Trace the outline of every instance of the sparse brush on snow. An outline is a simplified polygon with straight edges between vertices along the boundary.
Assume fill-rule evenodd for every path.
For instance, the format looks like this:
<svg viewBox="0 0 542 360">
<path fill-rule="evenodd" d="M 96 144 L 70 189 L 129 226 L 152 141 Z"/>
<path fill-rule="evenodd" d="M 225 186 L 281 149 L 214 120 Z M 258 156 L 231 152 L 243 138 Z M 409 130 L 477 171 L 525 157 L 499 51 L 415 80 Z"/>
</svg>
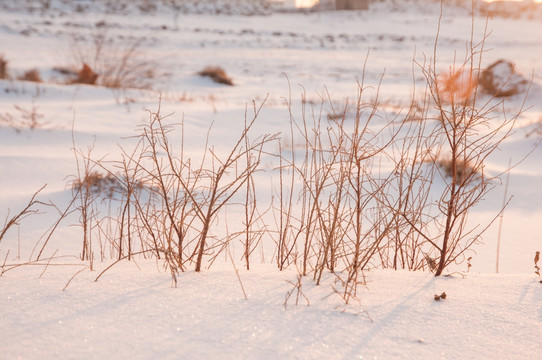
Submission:
<svg viewBox="0 0 542 360">
<path fill-rule="evenodd" d="M 484 172 L 484 162 L 510 135 L 517 119 L 523 111 L 522 107 L 513 115 L 496 122 L 491 112 L 499 110 L 503 103 L 494 97 L 487 99 L 479 99 L 479 73 L 475 70 L 480 68 L 486 37 L 485 33 L 477 44 L 471 39 L 463 61 L 450 67 L 448 80 L 453 80 L 449 86 L 442 86 L 442 76 L 437 69 L 439 34 L 437 33 L 431 62 L 426 61 L 417 64 L 426 78 L 428 103 L 437 113 L 437 123 L 429 136 L 434 138 L 438 150 L 429 155 L 429 159 L 437 159 L 441 153 L 449 153 L 450 160 L 446 167 L 451 177 L 443 177 L 446 186 L 438 201 L 439 213 L 435 219 L 441 218 L 436 222 L 430 221 L 438 229 L 435 237 L 426 225 L 420 222 L 423 206 L 412 213 L 401 214 L 407 223 L 431 245 L 438 256 L 436 275 L 441 275 L 446 267 L 460 259 L 464 259 L 467 251 L 480 240 L 481 236 L 498 215 L 478 232 L 467 227 L 466 222 L 469 213 L 494 187 L 493 178 Z M 423 188 L 431 185 L 426 181 L 431 178 L 423 177 L 413 179 Z M 481 131 L 489 128 L 492 130 L 486 133 Z"/>
<path fill-rule="evenodd" d="M 23 127 L 27 127 L 32 130 L 37 128 L 41 128 L 46 124 L 41 120 L 45 115 L 38 111 L 38 107 L 34 104 L 30 108 L 22 107 L 24 106 L 14 105 L 15 109 L 19 111 L 20 120 L 19 122 Z"/>
<path fill-rule="evenodd" d="M 232 86 L 234 85 L 233 80 L 229 77 L 224 69 L 220 67 L 216 66 L 209 66 L 198 72 L 198 75 L 205 77 L 208 77 L 217 83 Z"/>
<path fill-rule="evenodd" d="M 358 84 L 358 91 L 352 105 L 355 109 L 352 119 L 343 116 L 339 118 L 316 115 L 328 104 L 335 114 L 346 113 L 347 102 L 344 109 L 335 109 L 330 94 L 314 105 L 306 101 L 306 95 L 302 95 L 300 117 L 296 116 L 291 100 L 286 100 L 291 120 L 290 143 L 279 145 L 279 155 L 277 203 L 273 205 L 277 227 L 272 233 L 276 236 L 277 250 L 277 264 L 280 270 L 299 262 L 301 275 L 311 275 L 316 284 L 320 284 L 325 270 L 337 274 L 340 286 L 337 290 L 346 303 L 356 297 L 358 286 L 364 284 L 363 272 L 372 267 L 371 263 L 388 239 L 397 215 L 381 204 L 384 191 L 379 181 L 386 183 L 386 174 L 382 180 L 374 167 L 385 156 L 387 147 L 395 141 L 399 129 L 388 123 L 378 123 L 379 116 L 382 112 L 378 105 L 379 88 L 375 89 L 376 97 L 370 100 L 363 76 Z M 302 140 L 300 152 L 296 150 L 295 137 Z M 379 130 L 375 132 L 368 130 L 372 126 Z M 294 203 L 299 203 L 300 211 Z M 307 114 L 314 114 L 311 119 Z"/>
<path fill-rule="evenodd" d="M 295 295 L 297 300 L 303 297 L 301 277 L 309 276 L 319 286 L 327 273 L 336 279 L 333 289 L 347 305 L 358 300 L 359 289 L 365 285 L 365 271 L 375 268 L 429 270 L 439 277 L 449 265 L 466 261 L 470 269 L 469 251 L 490 224 L 469 228 L 468 214 L 492 189 L 494 182 L 484 171 L 484 162 L 511 133 L 515 120 L 522 110 L 498 123 L 494 115 L 503 103 L 492 97 L 480 103 L 478 73 L 485 36 L 480 43 L 470 42 L 464 62 L 450 65 L 443 73 L 437 65 L 439 41 L 437 34 L 432 61 L 414 62 L 424 78 L 423 91 L 414 88 L 407 110 L 390 114 L 380 101 L 381 81 L 375 86 L 369 86 L 364 67 L 353 98 L 335 102 L 330 92 L 308 100 L 304 89 L 299 101 L 293 102 L 291 94 L 285 100 L 289 134 L 252 134 L 265 102 L 246 109 L 243 127 L 228 149 L 217 151 L 218 144 L 209 144 L 209 130 L 199 157 L 195 158 L 184 150 L 184 123 L 176 124 L 161 111 L 161 99 L 156 110 L 148 111 L 148 120 L 138 128 L 133 147 L 121 145 L 115 162 L 92 158 L 92 146 L 87 151 L 75 150 L 77 170 L 72 182 L 73 200 L 62 216 L 72 210 L 77 211 L 82 232 L 81 259 L 89 262 L 92 270 L 94 259 L 130 260 L 135 256 L 162 259 L 176 284 L 179 273 L 192 268 L 198 272 L 213 265 L 218 257 L 229 253 L 236 243 L 242 246 L 242 261 L 249 270 L 253 254 L 264 241 L 274 244 L 273 260 L 280 271 L 296 266 L 299 276 L 285 302 Z M 116 43 L 101 33 L 95 36 L 90 59 L 80 52 L 77 61 L 84 66 L 77 75 L 82 83 L 110 86 L 130 86 L 131 65 L 138 42 L 117 58 L 110 57 L 107 49 Z M 263 171 L 263 160 L 272 185 L 267 202 L 260 202 L 256 173 Z M 232 86 L 231 78 L 220 67 L 209 67 L 198 74 Z M 229 211 L 241 214 L 243 220 L 228 225 Z"/>
<path fill-rule="evenodd" d="M 39 214 L 39 210 L 36 209 L 37 205 L 41 205 L 45 204 L 37 199 L 38 194 L 46 187 L 44 186 L 37 191 L 33 194 L 31 198 L 23 209 L 11 217 L 8 214 L 3 225 L 0 229 L 0 244 L 6 233 L 13 227 L 19 225 L 22 220 L 32 215 Z"/>
<path fill-rule="evenodd" d="M 32 106 L 28 108 L 21 105 L 13 105 L 17 113 L 8 112 L 0 113 L 0 125 L 4 124 L 14 129 L 19 132 L 23 129 L 27 128 L 31 130 L 38 128 L 42 128 L 47 124 L 41 120 L 45 116 L 40 112 L 38 112 L 38 107 L 32 102 Z"/>
<path fill-rule="evenodd" d="M 146 89 L 151 87 L 151 82 L 155 80 L 157 76 L 155 63 L 149 60 L 139 50 L 144 39 L 140 38 L 121 41 L 108 35 L 108 25 L 104 22 L 90 36 L 91 40 L 83 40 L 74 37 L 71 42 L 71 56 L 75 66 L 81 68 L 73 82 L 103 86 L 116 89 L 137 88 Z"/>
<path fill-rule="evenodd" d="M 154 112 L 149 111 L 149 120 L 140 129 L 138 144 L 132 150 L 122 149 L 122 160 L 111 164 L 121 170 L 121 175 L 103 176 L 93 170 L 94 166 L 103 167 L 104 163 L 91 159 L 91 149 L 87 152 L 77 152 L 78 168 L 75 185 L 78 206 L 84 233 L 82 258 L 92 259 L 94 250 L 93 239 L 97 229 L 105 238 L 117 260 L 129 259 L 136 254 L 142 254 L 163 259 L 175 282 L 179 271 L 185 271 L 192 263 L 196 271 L 202 271 L 206 259 L 212 261 L 227 249 L 229 242 L 242 236 L 245 240 L 245 257 L 248 268 L 250 255 L 263 233 L 251 227 L 257 221 L 253 206 L 255 185 L 252 176 L 259 169 L 264 146 L 276 140 L 277 135 L 267 135 L 250 138 L 250 131 L 257 119 L 261 108 L 254 104 L 252 117 L 245 120 L 245 126 L 229 153 L 221 155 L 205 145 L 203 158 L 207 159 L 198 166 L 183 151 L 179 154 L 174 151 L 169 138 L 174 132 L 183 129 L 168 122 L 166 117 L 161 114 L 160 107 Z M 114 221 L 115 232 L 111 233 L 110 227 L 104 225 L 102 216 L 95 201 L 95 192 L 112 187 L 122 187 L 123 192 L 118 202 L 118 213 Z M 222 238 L 215 234 L 214 226 L 226 209 L 235 206 L 244 207 L 247 219 L 245 230 Z M 232 199 L 245 188 L 247 200 L 244 204 L 234 203 Z"/>
<path fill-rule="evenodd" d="M 138 254 L 164 259 L 176 284 L 177 274 L 192 265 L 197 272 L 203 269 L 205 261 L 210 265 L 236 240 L 241 239 L 246 267 L 250 269 L 250 255 L 265 235 L 271 237 L 276 245 L 275 263 L 280 270 L 299 265 L 299 276 L 310 275 L 318 286 L 325 271 L 335 274 L 337 281 L 336 291 L 346 304 L 357 298 L 358 287 L 364 284 L 364 271 L 374 267 L 417 270 L 429 269 L 439 276 L 451 264 L 464 260 L 471 246 L 479 241 L 481 233 L 466 228 L 468 213 L 491 188 L 491 179 L 483 176 L 483 162 L 509 134 L 516 117 L 507 119 L 488 135 L 480 135 L 478 129 L 487 126 L 489 113 L 499 105 L 482 104 L 478 109 L 474 87 L 467 96 L 450 94 L 452 87 L 447 87 L 445 99 L 441 98 L 442 87 L 434 64 L 419 64 L 427 82 L 427 91 L 421 100 L 414 101 L 406 113 L 396 115 L 391 121 L 380 121 L 387 116 L 378 101 L 380 87 L 368 90 L 363 76 L 358 83 L 358 93 L 352 103 L 353 112 L 347 112 L 349 101 L 340 109 L 336 109 L 329 93 L 319 102 L 307 102 L 303 93 L 299 118 L 291 100 L 287 98 L 286 105 L 290 115 L 290 139 L 287 143 L 276 135 L 263 135 L 251 140 L 250 131 L 262 108 L 253 106 L 253 118 L 245 118 L 245 127 L 231 151 L 219 156 L 207 142 L 199 166 L 182 150 L 176 154 L 169 139 L 179 128 L 169 123 L 158 107 L 140 129 L 138 146 L 131 150 L 122 148 L 121 161 L 114 164 L 124 175 L 115 177 L 126 190 L 120 200 L 113 233 L 103 225 L 103 219 L 94 207 L 94 195 L 79 193 L 85 235 L 83 257 L 93 259 L 92 229 L 101 229 L 118 261 Z M 264 144 L 277 143 L 278 149 L 274 156 L 278 163 L 273 173 L 277 180 L 270 208 L 275 225 L 266 224 L 256 202 L 257 185 L 252 176 L 259 170 Z M 242 230 L 223 235 L 215 227 L 227 208 L 242 206 L 245 214 Z M 80 184 L 105 181 L 90 170 L 94 165 L 104 166 L 88 154 L 78 153 L 84 163 Z M 345 114 L 337 117 L 319 116 L 325 105 L 330 106 L 333 114 Z M 437 160 L 442 153 L 451 153 L 451 160 L 444 165 Z M 426 117 L 420 121 L 403 121 L 414 113 Z M 439 190 L 433 186 L 436 181 L 444 181 L 445 189 Z M 388 171 L 377 170 L 377 165 L 388 163 Z M 302 295 L 299 281 L 293 289 Z M 244 200 L 238 201 L 242 191 Z M 133 186 L 145 183 L 146 187 Z"/>
<path fill-rule="evenodd" d="M 469 16 L 454 8 L 442 21 L 442 40 L 428 45 L 428 24 L 437 24 L 437 0 L 372 0 L 370 12 L 321 12 L 331 0 L 322 0 L 314 9 L 248 18 L 205 15 L 176 17 L 189 5 L 199 12 L 227 11 L 267 0 L 0 0 L 0 35 L 10 60 L 8 80 L 0 80 L 0 261 L 0 358 L 112 357 L 127 358 L 372 358 L 485 358 L 490 351 L 506 359 L 537 359 L 540 355 L 540 308 L 542 277 L 536 219 L 541 216 L 538 168 L 542 153 L 536 148 L 522 166 L 510 165 L 540 138 L 524 139 L 540 115 L 542 87 L 537 83 L 526 104 L 535 108 L 521 117 L 522 97 L 499 98 L 481 88 L 481 55 L 486 53 L 482 26 L 467 23 Z M 509 20 L 490 24 L 497 35 L 497 54 L 510 53 L 523 66 L 537 64 L 536 35 L 512 41 L 540 24 Z M 121 89 L 132 81 L 113 76 L 105 81 L 106 67 L 151 58 L 159 62 L 156 71 L 171 71 L 163 97 L 153 90 Z M 195 74 L 207 64 L 231 65 L 236 87 L 216 84 Z M 48 71 L 59 61 L 49 49 L 67 48 L 71 30 L 85 58 L 71 58 L 70 68 Z M 51 76 L 65 85 L 19 82 L 18 75 L 37 65 L 46 81 Z M 513 193 L 500 248 L 501 229 L 491 225 L 507 204 Z M 109 56 L 149 38 L 136 54 L 113 59 Z M 501 271 L 521 274 L 494 275 L 495 251 L 504 259 Z M 504 179 L 513 167 L 516 179 L 509 191 Z M 93 28 L 110 30 L 104 39 L 88 33 Z M 371 48 L 365 62 L 354 55 Z M 75 78 L 88 85 L 67 85 Z M 277 79 L 281 70 L 289 73 L 285 80 Z M 472 27 L 472 40 L 463 41 Z M 39 54 L 39 63 L 26 66 Z M 44 182 L 49 186 L 31 195 Z"/>
</svg>

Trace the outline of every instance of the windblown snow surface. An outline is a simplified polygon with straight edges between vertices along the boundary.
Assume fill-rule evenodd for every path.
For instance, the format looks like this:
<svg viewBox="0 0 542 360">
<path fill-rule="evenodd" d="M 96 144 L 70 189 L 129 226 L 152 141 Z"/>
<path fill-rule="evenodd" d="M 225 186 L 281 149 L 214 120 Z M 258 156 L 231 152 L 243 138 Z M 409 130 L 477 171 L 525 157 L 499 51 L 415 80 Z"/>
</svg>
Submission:
<svg viewBox="0 0 542 360">
<path fill-rule="evenodd" d="M 512 198 L 502 217 L 493 223 L 470 254 L 470 268 L 465 260 L 449 269 L 446 276 L 436 278 L 429 272 L 392 271 L 376 267 L 365 272 L 365 284 L 347 306 L 338 294 L 336 276 L 327 273 L 318 287 L 310 275 L 298 281 L 296 266 L 278 272 L 273 241 L 256 249 L 250 271 L 243 268 L 241 244 L 231 243 L 231 259 L 225 251 L 211 266 L 198 273 L 191 269 L 179 274 L 176 288 L 160 260 L 138 258 L 118 263 L 94 281 L 113 260 L 100 261 L 99 249 L 91 272 L 88 263 L 80 261 L 82 235 L 77 213 L 69 214 L 45 245 L 48 232 L 72 197 L 70 181 L 77 171 L 73 148 L 91 149 L 93 159 L 118 160 L 121 146 L 129 149 L 139 128 L 159 106 L 172 122 L 184 122 L 184 152 L 198 157 L 212 123 L 209 142 L 217 152 L 228 149 L 241 131 L 247 110 L 251 114 L 252 101 L 263 106 L 253 131 L 258 134 L 282 133 L 288 142 L 290 115 L 284 101 L 292 100 L 292 116 L 299 117 L 303 93 L 307 102 L 317 104 L 328 93 L 335 100 L 355 99 L 359 78 L 374 90 L 381 81 L 378 97 L 391 111 L 409 104 L 414 85 L 424 87 L 416 64 L 432 57 L 441 7 L 437 2 L 377 2 L 369 11 L 288 11 L 246 2 L 185 2 L 174 8 L 161 3 L 148 9 L 145 0 L 123 8 L 122 2 L 92 1 L 51 1 L 49 8 L 36 2 L 11 0 L 0 2 L 0 52 L 8 64 L 8 78 L 0 81 L 0 217 L 8 219 L 23 208 L 34 192 L 46 184 L 37 200 L 58 206 L 39 206 L 40 213 L 21 220 L 0 241 L 0 359 L 437 359 L 536 359 L 542 355 L 542 283 L 534 271 L 534 254 L 542 249 L 542 149 L 534 147 L 541 135 L 532 135 L 542 117 L 542 26 L 539 18 L 474 15 L 474 29 L 468 6 L 444 5 L 439 36 L 438 63 L 443 69 L 463 57 L 472 30 L 478 40 L 488 23 L 482 68 L 502 58 L 515 62 L 515 69 L 533 82 L 512 136 L 487 160 L 486 169 L 496 175 L 511 163 L 517 165 L 471 213 L 469 221 L 487 225 L 499 213 L 506 193 Z M 114 90 L 99 86 L 68 84 L 64 75 L 52 69 L 73 67 L 84 53 L 91 53 L 98 34 L 106 34 L 109 48 L 124 49 L 137 43 L 133 57 L 154 66 L 150 89 Z M 224 67 L 236 86 L 218 85 L 196 73 L 209 65 Z M 255 175 L 263 200 L 273 189 L 265 172 Z M 516 95 L 505 102 L 505 112 L 519 111 L 525 98 Z M 43 83 L 17 80 L 29 69 L 38 69 Z M 228 226 L 243 223 L 243 213 L 228 214 Z M 45 261 L 14 267 L 33 260 L 42 248 Z M 499 274 L 495 273 L 500 223 Z M 444 293 L 447 298 L 436 301 L 433 296 Z M 32 118 L 38 126 L 30 129 Z"/>
</svg>

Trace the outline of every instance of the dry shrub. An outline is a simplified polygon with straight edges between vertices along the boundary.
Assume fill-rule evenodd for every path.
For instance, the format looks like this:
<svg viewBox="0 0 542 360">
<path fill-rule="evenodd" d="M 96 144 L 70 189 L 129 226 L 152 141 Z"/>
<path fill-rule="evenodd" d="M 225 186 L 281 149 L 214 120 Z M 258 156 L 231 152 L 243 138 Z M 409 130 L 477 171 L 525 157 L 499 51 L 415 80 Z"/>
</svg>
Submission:
<svg viewBox="0 0 542 360">
<path fill-rule="evenodd" d="M 91 85 L 95 85 L 99 75 L 93 71 L 89 65 L 85 63 L 83 63 L 83 65 L 81 69 L 77 74 L 77 78 L 73 80 L 73 83 L 87 84 Z"/>
<path fill-rule="evenodd" d="M 19 132 L 21 129 L 26 128 L 33 130 L 36 128 L 42 128 L 47 124 L 41 120 L 45 116 L 38 112 L 38 108 L 33 102 L 31 108 L 29 108 L 17 105 L 14 105 L 14 107 L 18 112 L 18 114 L 13 114 L 9 112 L 0 113 L 0 124 L 3 123 Z"/>
<path fill-rule="evenodd" d="M 71 47 L 72 57 L 76 66 L 83 63 L 83 68 L 78 74 L 76 82 L 103 86 L 118 89 L 134 88 L 149 89 L 155 79 L 163 74 L 157 75 L 155 71 L 157 67 L 155 62 L 146 60 L 146 55 L 138 50 L 143 42 L 143 38 L 128 40 L 122 43 L 116 38 L 109 36 L 107 32 L 107 24 L 99 26 L 98 31 L 92 35 L 87 44 L 76 38 L 72 38 Z"/>
<path fill-rule="evenodd" d="M 455 173 L 456 179 L 460 182 L 462 182 L 468 178 L 474 177 L 475 178 L 479 176 L 478 172 L 476 170 L 470 162 L 461 160 L 456 160 L 456 169 Z M 452 159 L 446 158 L 438 160 L 438 166 L 442 169 L 445 176 L 452 179 L 454 175 Z"/>
<path fill-rule="evenodd" d="M 11 218 L 7 217 L 3 225 L 0 225 L 0 243 L 7 232 L 10 228 L 14 226 L 19 225 L 20 221 L 29 216 L 41 213 L 34 207 L 41 204 L 41 205 L 45 204 L 36 199 L 37 195 L 45 188 L 45 185 L 40 188 L 40 189 L 36 191 L 23 209 L 12 217 Z"/>
<path fill-rule="evenodd" d="M 427 109 L 423 100 L 412 99 L 408 107 L 404 117 L 404 122 L 417 121 L 421 121 L 427 119 Z"/>
<path fill-rule="evenodd" d="M 480 41 L 475 42 L 473 34 L 467 45 L 463 62 L 453 63 L 445 74 L 438 70 L 440 24 L 431 57 L 425 55 L 422 62 L 415 61 L 426 79 L 424 94 L 427 100 L 426 107 L 429 117 L 437 121 L 424 128 L 426 122 L 412 123 L 421 125 L 419 132 L 424 139 L 422 143 L 415 141 L 406 144 L 413 144 L 412 150 L 419 149 L 423 146 L 428 151 L 418 151 L 413 154 L 420 159 L 436 159 L 434 167 L 429 166 L 429 173 L 408 172 L 407 182 L 414 191 L 407 194 L 406 198 L 399 198 L 398 202 L 410 202 L 416 199 L 413 207 L 408 208 L 399 214 L 407 225 L 406 230 L 412 229 L 424 239 L 428 249 L 422 251 L 435 260 L 436 267 L 435 276 L 440 276 L 449 265 L 464 261 L 474 245 L 480 243 L 482 235 L 497 218 L 498 214 L 484 226 L 467 224 L 468 215 L 495 187 L 495 183 L 505 171 L 494 176 L 483 172 L 485 160 L 499 149 L 500 145 L 511 136 L 517 119 L 524 111 L 523 104 L 509 114 L 502 101 L 493 96 L 483 97 L 476 96 L 481 92 L 480 70 L 487 37 L 487 28 Z M 431 190 L 436 170 L 442 177 L 444 188 Z M 438 196 L 433 214 L 426 216 L 427 212 L 435 195 Z M 417 194 L 419 189 L 426 190 L 420 202 Z M 445 154 L 449 160 L 439 160 L 439 154 Z M 494 112 L 501 112 L 504 116 L 498 117 L 494 116 Z M 473 16 L 471 26 L 475 27 L 475 20 Z M 389 207 L 398 208 L 394 202 Z"/>
<path fill-rule="evenodd" d="M 1 56 L 0 54 L 0 79 L 5 79 L 8 77 L 7 66 L 8 62 L 7 61 L 2 54 Z"/>
<path fill-rule="evenodd" d="M 24 76 L 19 77 L 19 80 L 29 81 L 36 82 L 42 82 L 42 79 L 37 69 L 32 69 L 27 71 L 22 75 Z"/>
<path fill-rule="evenodd" d="M 195 271 L 201 271 L 203 259 L 213 261 L 240 237 L 248 269 L 250 255 L 264 234 L 276 244 L 274 257 L 280 270 L 299 265 L 297 280 L 285 300 L 295 296 L 297 302 L 303 297 L 301 277 L 310 274 L 318 286 L 325 270 L 336 275 L 338 285 L 332 289 L 347 303 L 358 298 L 357 289 L 365 283 L 364 272 L 376 266 L 420 270 L 428 267 L 439 277 L 449 264 L 460 263 L 485 230 L 467 227 L 468 214 L 492 188 L 491 179 L 482 174 L 483 162 L 510 134 L 519 113 L 503 120 L 488 136 L 480 131 L 494 124 L 494 112 L 501 104 L 476 104 L 477 82 L 471 79 L 479 67 L 475 62 L 460 64 L 460 72 L 451 69 L 446 76 L 438 71 L 434 63 L 418 63 L 426 81 L 423 97 L 412 102 L 405 117 L 408 121 L 380 121 L 387 118 L 378 99 L 380 84 L 372 93 L 374 100 L 365 100 L 369 87 L 364 85 L 362 76 L 349 118 L 334 116 L 347 111 L 335 111 L 330 95 L 317 102 L 302 96 L 300 118 L 294 116 L 291 98 L 285 99 L 290 121 L 290 142 L 273 134 L 250 138 L 249 132 L 261 109 L 254 104 L 253 117 L 245 117 L 244 129 L 229 152 L 219 154 L 206 140 L 201 162 L 192 160 L 183 150 L 183 144 L 176 152 L 170 137 L 183 126 L 168 123 L 158 110 L 149 114 L 149 121 L 140 127 L 137 144 L 133 150 L 122 149 L 122 161 L 114 165 L 123 171 L 122 177 L 92 172 L 90 155 L 81 154 L 86 166 L 74 185 L 81 193 L 81 222 L 83 226 L 83 256 L 92 259 L 92 232 L 104 230 L 119 260 L 138 254 L 151 254 L 164 259 L 176 284 L 176 274 L 195 264 Z M 279 147 L 273 174 L 279 181 L 274 187 L 269 211 L 276 221 L 261 225 L 258 221 L 266 212 L 257 210 L 255 173 L 260 170 L 262 156 L 272 155 L 263 146 L 276 141 Z M 118 234 L 99 224 L 105 221 L 93 213 L 93 198 L 88 196 L 89 191 L 107 192 L 112 188 L 123 192 L 115 224 Z M 239 206 L 245 213 L 242 229 L 232 234 L 217 227 L 231 206 Z M 221 78 L 231 81 L 220 67 L 209 67 L 198 73 L 222 84 Z M 446 186 L 433 186 L 434 180 L 440 171 Z M 472 43 L 466 59 L 474 59 L 477 49 Z M 149 191 L 138 192 L 133 184 L 146 184 Z M 332 110 L 327 120 L 322 114 L 328 103 Z M 381 171 L 382 162 L 391 163 L 387 170 Z M 438 160 L 439 154 L 448 154 L 449 159 Z M 435 42 L 435 60 L 438 43 L 438 35 Z"/>
<path fill-rule="evenodd" d="M 477 79 L 473 77 L 473 73 L 472 70 L 463 70 L 461 69 L 457 70 L 452 67 L 449 71 L 441 74 L 438 80 L 438 90 L 442 100 L 450 104 L 468 102 L 470 101 L 478 85 Z"/>
<path fill-rule="evenodd" d="M 87 192 L 96 195 L 100 195 L 107 198 L 113 198 L 115 193 L 121 193 L 125 190 L 123 184 L 113 175 L 109 173 L 103 174 L 97 171 L 91 171 L 82 179 L 77 179 L 73 181 L 72 186 L 74 190 Z"/>
<path fill-rule="evenodd" d="M 342 113 L 337 114 L 333 113 L 328 113 L 327 115 L 327 119 L 330 120 L 335 121 L 343 119 L 345 116 L 345 114 L 340 114 Z"/>
<path fill-rule="evenodd" d="M 198 75 L 211 78 L 214 82 L 227 85 L 232 86 L 234 85 L 233 80 L 226 74 L 225 70 L 220 67 L 216 66 L 208 66 L 198 73 Z"/>
</svg>

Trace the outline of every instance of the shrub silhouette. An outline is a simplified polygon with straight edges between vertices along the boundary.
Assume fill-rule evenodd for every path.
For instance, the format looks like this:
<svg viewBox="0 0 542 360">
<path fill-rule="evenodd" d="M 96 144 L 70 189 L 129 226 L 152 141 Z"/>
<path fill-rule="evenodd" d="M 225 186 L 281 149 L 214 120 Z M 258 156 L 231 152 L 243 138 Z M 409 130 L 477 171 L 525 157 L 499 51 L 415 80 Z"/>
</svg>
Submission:
<svg viewBox="0 0 542 360">
<path fill-rule="evenodd" d="M 95 85 L 99 75 L 94 72 L 90 67 L 90 66 L 85 63 L 83 63 L 83 65 L 81 69 L 77 74 L 77 78 L 72 82 L 75 83 L 79 83 L 84 84 Z"/>
<path fill-rule="evenodd" d="M 234 85 L 233 80 L 226 74 L 225 70 L 220 67 L 212 66 L 211 66 L 204 68 L 202 71 L 198 72 L 198 75 L 211 78 L 214 82 L 227 85 L 232 86 Z"/>
</svg>

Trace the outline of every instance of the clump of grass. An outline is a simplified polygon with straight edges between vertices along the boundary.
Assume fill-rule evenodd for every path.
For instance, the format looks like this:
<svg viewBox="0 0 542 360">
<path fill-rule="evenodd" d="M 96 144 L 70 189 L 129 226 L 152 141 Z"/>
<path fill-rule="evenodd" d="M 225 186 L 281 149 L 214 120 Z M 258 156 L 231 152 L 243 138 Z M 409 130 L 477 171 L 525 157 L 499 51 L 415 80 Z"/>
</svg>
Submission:
<svg viewBox="0 0 542 360">
<path fill-rule="evenodd" d="M 198 72 L 198 75 L 211 78 L 214 82 L 227 85 L 232 86 L 234 85 L 233 81 L 227 74 L 223 68 L 216 66 L 209 66 Z"/>
<path fill-rule="evenodd" d="M 345 116 L 345 114 L 341 114 L 329 113 L 327 115 L 327 119 L 330 120 L 335 120 L 335 121 L 343 119 Z"/>
<path fill-rule="evenodd" d="M 4 57 L 3 55 L 0 55 L 0 79 L 6 79 L 8 76 L 7 66 L 8 62 Z"/>
<path fill-rule="evenodd" d="M 79 191 L 85 191 L 97 195 L 101 195 L 107 198 L 112 198 L 116 192 L 120 192 L 124 191 L 124 187 L 118 180 L 115 176 L 109 173 L 103 174 L 97 171 L 92 171 L 83 178 L 74 180 L 72 184 L 72 189 Z"/>
<path fill-rule="evenodd" d="M 38 70 L 34 68 L 25 72 L 20 78 L 19 76 L 19 80 L 29 81 L 36 82 L 42 82 L 42 79 L 40 75 Z"/>
<path fill-rule="evenodd" d="M 88 64 L 84 63 L 81 69 L 77 74 L 77 78 L 73 80 L 73 83 L 87 84 L 91 85 L 95 85 L 99 75 L 93 71 L 91 67 Z"/>
<path fill-rule="evenodd" d="M 470 162 L 461 160 L 456 160 L 455 165 L 455 175 L 459 182 L 463 182 L 465 179 L 478 176 L 477 171 Z M 454 178 L 454 165 L 452 159 L 446 158 L 438 160 L 438 165 L 442 170 L 445 176 L 449 178 Z"/>
<path fill-rule="evenodd" d="M 470 103 L 475 92 L 478 86 L 478 80 L 474 75 L 473 70 L 468 70 L 456 69 L 453 67 L 445 72 L 441 73 L 436 85 L 439 93 L 440 98 L 443 102 L 448 104 L 465 103 Z"/>
<path fill-rule="evenodd" d="M 71 50 L 74 64 L 84 64 L 83 68 L 79 73 L 75 82 L 103 86 L 115 89 L 125 89 L 129 88 L 148 89 L 152 87 L 154 81 L 159 77 L 164 75 L 154 61 L 148 60 L 144 53 L 139 50 L 146 38 L 140 38 L 120 41 L 108 34 L 108 27 L 105 23 L 97 25 L 97 32 L 90 36 L 91 41 L 72 39 Z"/>
<path fill-rule="evenodd" d="M 94 171 L 90 171 L 83 177 L 77 178 L 71 182 L 72 189 L 78 191 L 83 191 L 106 198 L 112 199 L 117 194 L 125 194 L 128 190 L 128 186 L 132 189 L 141 189 L 146 188 L 149 190 L 154 190 L 146 187 L 142 181 L 138 179 L 130 179 L 130 184 L 127 184 L 126 180 L 122 175 L 110 172 L 103 173 L 95 170 Z"/>
</svg>

